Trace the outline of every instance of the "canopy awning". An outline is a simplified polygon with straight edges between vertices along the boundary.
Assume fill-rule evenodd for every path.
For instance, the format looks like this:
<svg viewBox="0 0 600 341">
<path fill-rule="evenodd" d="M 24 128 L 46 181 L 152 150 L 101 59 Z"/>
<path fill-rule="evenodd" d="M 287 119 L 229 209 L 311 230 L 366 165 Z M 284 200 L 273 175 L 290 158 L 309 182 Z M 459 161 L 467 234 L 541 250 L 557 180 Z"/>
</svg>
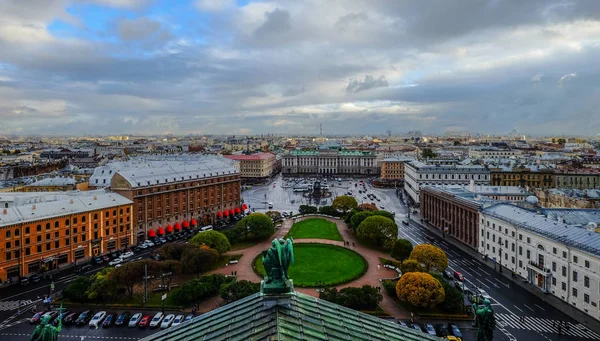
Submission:
<svg viewBox="0 0 600 341">
<path fill-rule="evenodd" d="M 243 204 L 242 206 L 242 210 L 246 210 L 248 207 L 248 205 L 247 204 Z"/>
<path fill-rule="evenodd" d="M 187 221 L 183 221 L 182 226 L 184 227 L 182 228 L 189 229 L 190 226 L 188 222 Z"/>
<path fill-rule="evenodd" d="M 227 217 L 229 216 L 229 213 L 226 209 L 224 212 L 223 210 L 223 214 L 226 218 Z"/>
<path fill-rule="evenodd" d="M 229 210 L 229 215 L 234 215 L 235 214 L 235 210 L 233 208 Z"/>
<path fill-rule="evenodd" d="M 173 232 L 173 227 L 170 225 L 169 224 L 166 228 L 166 232 L 171 233 Z"/>
<path fill-rule="evenodd" d="M 149 230 L 148 233 L 148 237 L 152 238 L 155 237 L 156 237 L 156 232 L 153 230 Z"/>
<path fill-rule="evenodd" d="M 162 227 L 159 227 L 157 230 L 158 235 L 164 235 L 165 231 Z"/>
<path fill-rule="evenodd" d="M 241 213 L 241 209 L 240 208 L 236 208 L 235 211 L 236 214 L 240 214 Z"/>
<path fill-rule="evenodd" d="M 193 217 L 190 221 L 190 225 L 194 227 L 197 226 L 197 223 L 195 219 Z"/>
<path fill-rule="evenodd" d="M 176 222 L 174 225 L 174 228 L 176 231 L 180 231 L 181 230 L 181 226 L 180 223 Z"/>
<path fill-rule="evenodd" d="M 218 211 L 216 214 L 218 218 L 222 218 L 223 215 L 222 212 Z"/>
</svg>

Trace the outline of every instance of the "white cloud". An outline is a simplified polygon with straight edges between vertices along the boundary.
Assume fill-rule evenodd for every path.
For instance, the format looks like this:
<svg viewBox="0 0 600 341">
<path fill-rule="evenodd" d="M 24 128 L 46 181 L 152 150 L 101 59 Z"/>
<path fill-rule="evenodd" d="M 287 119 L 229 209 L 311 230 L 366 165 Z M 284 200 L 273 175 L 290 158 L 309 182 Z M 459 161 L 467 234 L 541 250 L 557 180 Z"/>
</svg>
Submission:
<svg viewBox="0 0 600 341">
<path fill-rule="evenodd" d="M 542 79 L 544 75 L 542 74 L 537 74 L 531 77 L 531 82 L 533 82 L 538 83 L 536 82 L 541 82 Z"/>
<path fill-rule="evenodd" d="M 196 8 L 197 8 L 201 11 L 214 12 L 221 11 L 232 8 L 236 5 L 234 0 L 197 0 L 195 3 Z"/>
<path fill-rule="evenodd" d="M 559 81 L 559 85 L 562 87 L 565 83 L 571 80 L 577 76 L 575 73 L 570 73 L 561 77 Z"/>
</svg>

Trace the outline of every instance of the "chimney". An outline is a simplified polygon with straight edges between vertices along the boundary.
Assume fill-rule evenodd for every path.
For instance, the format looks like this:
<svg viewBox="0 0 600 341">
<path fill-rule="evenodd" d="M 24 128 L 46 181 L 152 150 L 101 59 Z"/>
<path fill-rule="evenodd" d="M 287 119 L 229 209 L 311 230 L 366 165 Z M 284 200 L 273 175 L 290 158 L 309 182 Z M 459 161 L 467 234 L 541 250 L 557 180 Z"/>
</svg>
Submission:
<svg viewBox="0 0 600 341">
<path fill-rule="evenodd" d="M 95 196 L 94 195 L 93 200 L 97 200 L 97 196 Z"/>
<path fill-rule="evenodd" d="M 4 209 L 3 212 L 4 215 L 7 215 L 7 209 Z"/>
<path fill-rule="evenodd" d="M 36 205 L 34 205 L 36 204 L 32 205 L 32 210 L 35 210 L 36 209 Z"/>
<path fill-rule="evenodd" d="M 74 202 L 72 198 L 70 201 L 70 204 L 73 204 Z"/>
</svg>

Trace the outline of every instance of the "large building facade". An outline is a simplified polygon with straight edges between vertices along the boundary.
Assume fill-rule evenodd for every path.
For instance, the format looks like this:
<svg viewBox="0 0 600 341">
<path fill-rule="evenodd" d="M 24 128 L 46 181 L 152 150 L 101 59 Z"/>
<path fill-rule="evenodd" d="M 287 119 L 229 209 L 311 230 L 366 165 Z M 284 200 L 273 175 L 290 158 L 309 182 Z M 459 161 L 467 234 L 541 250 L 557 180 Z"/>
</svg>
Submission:
<svg viewBox="0 0 600 341">
<path fill-rule="evenodd" d="M 0 279 L 4 281 L 47 271 L 51 271 L 70 264 L 80 262 L 111 251 L 125 248 L 133 244 L 133 236 L 132 201 L 118 194 L 98 190 L 86 192 L 40 193 L 13 193 L 0 195 L 0 270 Z"/>
<path fill-rule="evenodd" d="M 530 168 L 521 167 L 519 168 L 508 169 L 496 168 L 490 168 L 490 184 L 494 186 L 520 186 L 524 188 L 552 188 L 556 187 L 556 177 L 553 169 L 545 169 L 533 170 Z"/>
<path fill-rule="evenodd" d="M 370 152 L 356 151 L 348 151 L 333 149 L 326 150 L 298 151 L 293 151 L 283 157 L 282 162 L 282 174 L 288 176 L 317 175 L 327 176 L 342 175 L 356 175 L 369 176 L 378 174 L 378 168 L 376 165 L 376 155 Z"/>
<path fill-rule="evenodd" d="M 404 179 L 404 164 L 413 160 L 405 158 L 390 157 L 381 161 L 380 166 L 381 166 L 380 173 L 380 179 L 383 181 L 400 181 Z"/>
<path fill-rule="evenodd" d="M 235 155 L 224 155 L 225 158 L 236 161 L 240 163 L 240 176 L 242 179 L 253 180 L 263 180 L 267 179 L 275 174 L 277 170 L 277 159 L 275 154 L 269 153 L 256 153 L 248 155 L 243 154 Z"/>
<path fill-rule="evenodd" d="M 405 173 L 404 178 L 404 189 L 413 203 L 418 204 L 420 200 L 419 192 L 422 186 L 435 185 L 470 185 L 471 181 L 477 185 L 489 185 L 490 179 L 490 171 L 486 168 L 482 166 L 444 165 L 433 165 L 427 164 L 417 161 L 412 161 L 404 164 Z"/>
<path fill-rule="evenodd" d="M 112 191 L 116 192 L 133 201 L 133 217 L 135 244 L 145 239 L 176 232 L 195 224 L 202 225 L 211 224 L 217 221 L 242 212 L 240 173 L 234 166 L 234 161 L 215 156 L 188 156 L 190 157 L 139 158 L 124 162 L 109 164 L 96 169 L 89 181 L 103 183 L 108 182 Z"/>
<path fill-rule="evenodd" d="M 509 158 L 514 157 L 518 158 L 522 156 L 522 151 L 517 149 L 509 149 L 487 148 L 481 148 L 475 149 L 469 149 L 468 154 L 470 158 L 476 159 L 480 158 L 489 159 L 505 159 Z"/>
<path fill-rule="evenodd" d="M 481 210 L 479 234 L 480 244 L 478 248 L 480 253 L 494 259 L 500 264 L 535 285 L 544 292 L 555 296 L 600 321 L 600 234 L 593 231 L 595 225 L 587 226 L 566 224 L 560 217 L 556 218 L 533 211 L 507 204 L 498 204 Z"/>
</svg>

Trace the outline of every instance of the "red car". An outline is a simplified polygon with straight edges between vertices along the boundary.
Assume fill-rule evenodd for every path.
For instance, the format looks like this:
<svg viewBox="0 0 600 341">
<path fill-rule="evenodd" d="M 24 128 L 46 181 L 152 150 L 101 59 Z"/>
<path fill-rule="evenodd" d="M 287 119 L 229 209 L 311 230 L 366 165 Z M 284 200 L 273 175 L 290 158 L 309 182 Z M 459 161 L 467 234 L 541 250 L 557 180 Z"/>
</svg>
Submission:
<svg viewBox="0 0 600 341">
<path fill-rule="evenodd" d="M 46 312 L 43 311 L 42 312 L 38 312 L 34 314 L 34 316 L 30 319 L 30 323 L 32 324 L 36 324 L 40 322 L 41 320 L 42 315 Z"/>
<path fill-rule="evenodd" d="M 455 279 L 461 282 L 463 282 L 464 281 L 464 277 L 460 272 L 456 271 L 455 271 L 453 275 Z"/>
<path fill-rule="evenodd" d="M 147 327 L 150 321 L 151 317 L 146 315 L 147 316 L 143 316 L 138 325 L 139 327 L 143 328 Z"/>
</svg>

